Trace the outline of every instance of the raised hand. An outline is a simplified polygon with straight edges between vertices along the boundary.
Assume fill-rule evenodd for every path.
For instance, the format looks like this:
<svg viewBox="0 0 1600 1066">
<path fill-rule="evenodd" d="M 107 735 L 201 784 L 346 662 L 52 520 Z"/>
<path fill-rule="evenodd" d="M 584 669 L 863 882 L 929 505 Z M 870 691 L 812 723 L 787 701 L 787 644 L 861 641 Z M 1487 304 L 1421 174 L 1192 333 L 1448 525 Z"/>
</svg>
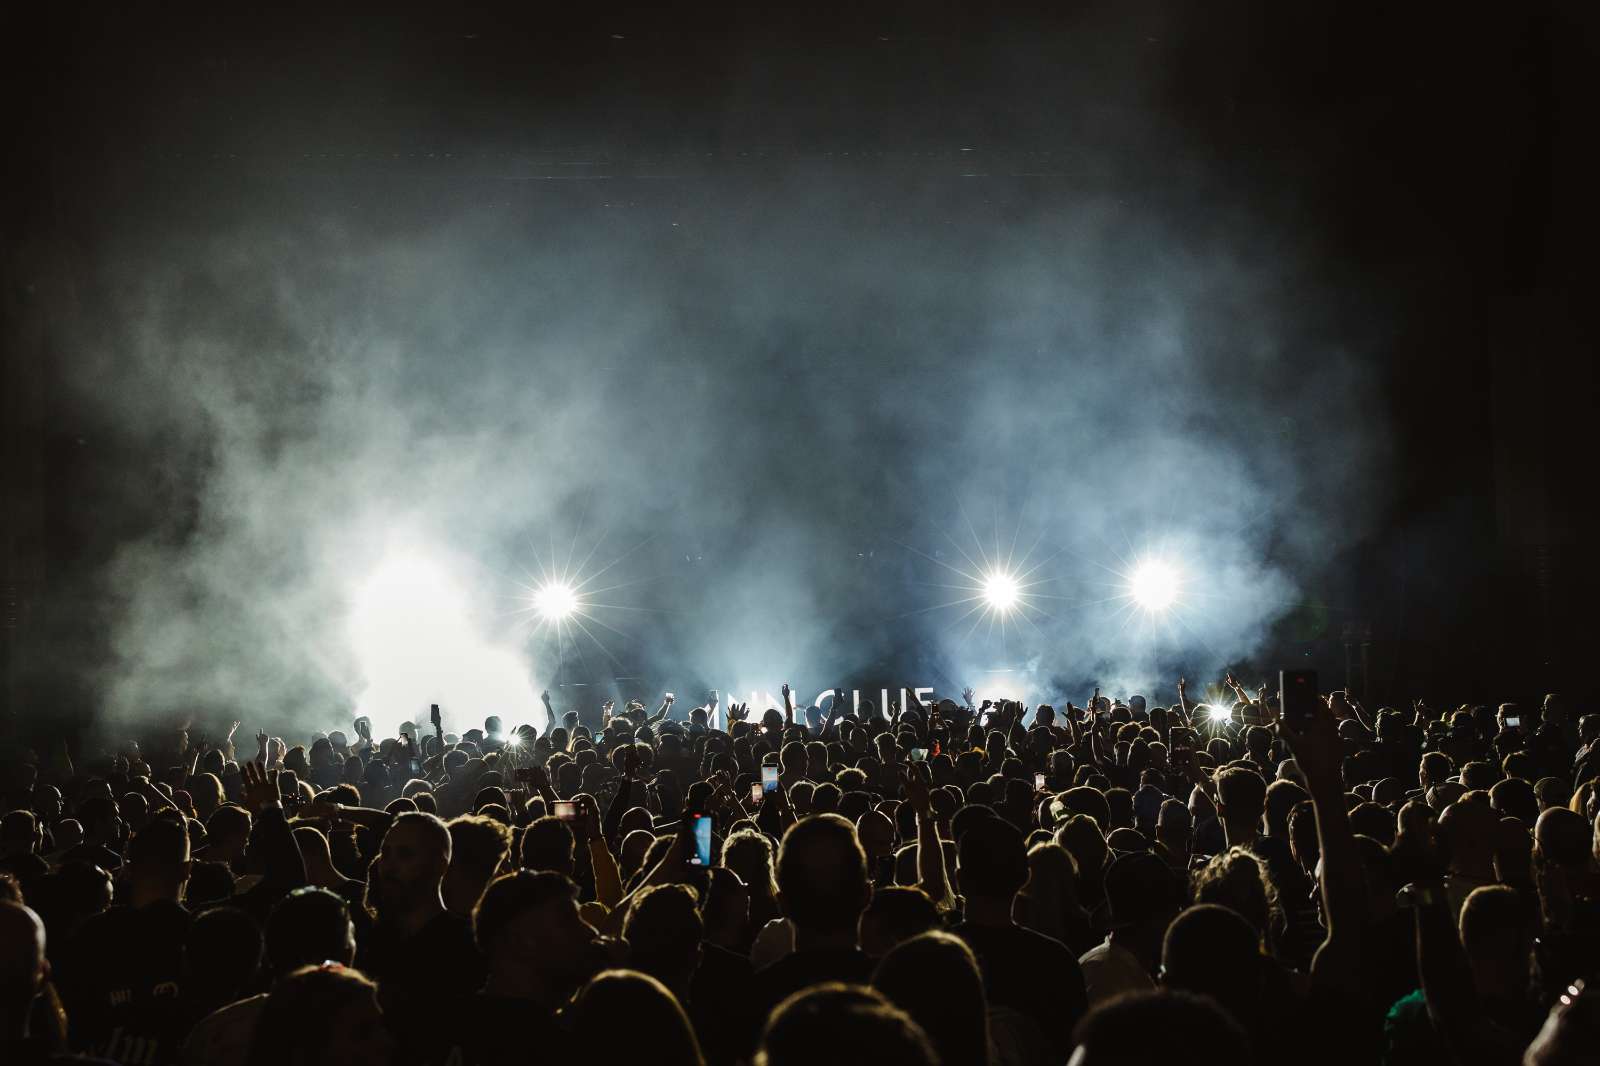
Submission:
<svg viewBox="0 0 1600 1066">
<path fill-rule="evenodd" d="M 901 773 L 901 781 L 907 800 L 919 817 L 928 817 L 931 813 L 931 804 L 928 783 L 918 765 L 904 767 Z"/>
<path fill-rule="evenodd" d="M 549 791 L 550 784 L 547 772 L 543 767 L 537 766 L 525 767 L 526 773 L 526 785 L 533 792 L 542 796 Z"/>
<path fill-rule="evenodd" d="M 714 790 L 709 804 L 716 809 L 727 809 L 733 805 L 734 797 L 731 785 L 726 773 L 720 771 L 712 775 L 710 781 Z"/>
<path fill-rule="evenodd" d="M 243 788 L 243 798 L 247 807 L 257 813 L 272 806 L 282 804 L 278 786 L 279 771 L 265 769 L 255 762 L 247 761 L 240 766 Z"/>
<path fill-rule="evenodd" d="M 973 707 L 973 702 L 975 698 L 975 691 L 971 687 L 967 687 L 962 690 L 963 699 L 965 703 L 969 708 Z"/>
</svg>

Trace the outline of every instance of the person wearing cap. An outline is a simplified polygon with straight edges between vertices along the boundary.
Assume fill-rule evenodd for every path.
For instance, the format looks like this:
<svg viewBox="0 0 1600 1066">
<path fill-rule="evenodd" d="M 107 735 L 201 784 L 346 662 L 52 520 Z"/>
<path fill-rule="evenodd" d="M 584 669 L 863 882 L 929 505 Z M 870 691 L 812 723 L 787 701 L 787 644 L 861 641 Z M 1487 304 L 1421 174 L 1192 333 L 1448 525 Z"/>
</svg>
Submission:
<svg viewBox="0 0 1600 1066">
<path fill-rule="evenodd" d="M 1142 850 L 1121 855 L 1110 864 L 1105 875 L 1109 931 L 1106 940 L 1079 958 L 1090 1006 L 1120 994 L 1154 989 L 1155 985 L 1152 975 L 1159 965 L 1163 936 L 1170 920 L 1177 912 L 1180 892 L 1175 876 L 1162 860 Z"/>
</svg>

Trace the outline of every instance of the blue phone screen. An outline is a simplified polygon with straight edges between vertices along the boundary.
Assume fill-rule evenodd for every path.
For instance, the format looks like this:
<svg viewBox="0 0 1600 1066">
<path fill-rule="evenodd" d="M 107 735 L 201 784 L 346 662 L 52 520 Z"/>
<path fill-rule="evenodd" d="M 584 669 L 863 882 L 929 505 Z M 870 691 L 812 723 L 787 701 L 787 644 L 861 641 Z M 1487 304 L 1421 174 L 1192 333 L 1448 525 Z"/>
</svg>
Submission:
<svg viewBox="0 0 1600 1066">
<path fill-rule="evenodd" d="M 694 864 L 701 866 L 710 866 L 711 862 L 712 828 L 712 820 L 710 816 L 702 815 L 695 818 L 693 829 L 695 852 L 693 859 Z"/>
</svg>

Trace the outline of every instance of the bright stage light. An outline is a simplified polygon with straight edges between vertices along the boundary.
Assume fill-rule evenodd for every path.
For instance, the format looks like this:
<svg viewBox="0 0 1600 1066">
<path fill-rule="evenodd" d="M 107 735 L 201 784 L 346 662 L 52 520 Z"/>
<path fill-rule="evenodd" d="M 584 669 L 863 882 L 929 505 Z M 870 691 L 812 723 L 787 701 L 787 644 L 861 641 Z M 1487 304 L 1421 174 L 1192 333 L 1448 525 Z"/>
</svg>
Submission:
<svg viewBox="0 0 1600 1066">
<path fill-rule="evenodd" d="M 1231 720 L 1232 714 L 1231 709 L 1221 706 L 1214 706 L 1208 708 L 1207 714 L 1210 721 L 1214 724 L 1220 725 Z"/>
<path fill-rule="evenodd" d="M 1180 583 L 1178 574 L 1169 564 L 1156 560 L 1149 560 L 1138 565 L 1132 572 L 1129 579 L 1130 594 L 1137 605 L 1149 613 L 1160 613 L 1170 608 L 1177 599 Z"/>
<path fill-rule="evenodd" d="M 1019 589 L 1016 581 L 1011 575 L 1001 572 L 996 572 L 989 575 L 985 581 L 983 589 L 983 596 L 988 605 L 996 612 L 1003 613 L 1010 611 L 1017 603 L 1019 596 Z"/>
<path fill-rule="evenodd" d="M 579 606 L 579 601 L 575 592 L 570 586 L 563 583 L 552 583 L 542 587 L 535 592 L 533 598 L 533 606 L 545 620 L 558 621 L 572 614 Z"/>
<path fill-rule="evenodd" d="M 453 714 L 480 718 L 491 714 L 531 718 L 538 707 L 523 658 L 489 638 L 472 612 L 466 592 L 443 558 L 418 550 L 391 549 L 351 591 L 348 636 L 362 679 L 354 713 L 371 718 L 374 738 L 391 736 L 400 720 L 425 713 L 430 701 L 446 705 Z"/>
</svg>

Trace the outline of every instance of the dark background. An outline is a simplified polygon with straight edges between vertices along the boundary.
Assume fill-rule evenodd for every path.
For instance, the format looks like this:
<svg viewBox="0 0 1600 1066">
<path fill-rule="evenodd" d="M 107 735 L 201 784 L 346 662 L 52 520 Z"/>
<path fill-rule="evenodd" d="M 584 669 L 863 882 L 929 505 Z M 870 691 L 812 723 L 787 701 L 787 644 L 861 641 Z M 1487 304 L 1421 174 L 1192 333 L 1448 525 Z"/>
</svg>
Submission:
<svg viewBox="0 0 1600 1066">
<path fill-rule="evenodd" d="M 176 217 L 197 230 L 248 209 L 292 215 L 338 199 L 383 199 L 387 213 L 423 215 L 442 201 L 500 198 L 514 218 L 584 210 L 623 194 L 644 214 L 713 215 L 722 196 L 800 178 L 869 197 L 946 182 L 968 218 L 1003 226 L 1036 203 L 1108 193 L 1161 207 L 1175 176 L 1125 112 L 1154 107 L 1206 166 L 1206 182 L 1299 227 L 1350 323 L 1383 322 L 1382 341 L 1361 347 L 1382 406 L 1365 414 L 1386 429 L 1382 496 L 1332 501 L 1362 516 L 1359 533 L 1304 576 L 1308 603 L 1280 620 L 1256 667 L 1295 657 L 1342 681 L 1348 647 L 1367 643 L 1373 696 L 1495 700 L 1565 690 L 1592 701 L 1597 565 L 1587 522 L 1595 479 L 1592 257 L 1596 243 L 1592 7 L 1577 2 L 1470 7 L 1424 4 L 1147 3 L 1050 5 L 1034 11 L 937 3 L 776 16 L 751 6 L 682 12 L 453 6 L 425 16 L 372 18 L 175 6 L 152 12 L 28 13 L 7 36 L 11 113 L 4 208 L 4 697 L 7 714 L 35 722 L 91 719 L 109 636 L 98 611 L 118 546 L 181 522 L 200 491 L 206 462 L 156 434 L 128 438 L 67 385 L 76 370 L 74 339 L 95 314 L 94 267 L 120 240 Z M 871 514 L 869 483 L 840 518 L 861 555 L 851 580 L 874 602 L 902 596 L 907 571 L 889 533 L 915 516 Z M 857 676 L 887 679 L 923 669 L 914 628 L 865 642 Z M 659 573 L 706 564 L 690 537 L 650 547 Z M 1305 394 L 1259 414 L 1316 433 L 1319 398 Z M 651 382 L 621 382 L 616 402 L 648 405 Z M 782 376 L 759 381 L 753 405 L 782 402 Z M 840 627 L 865 632 L 878 616 L 841 606 Z"/>
</svg>

